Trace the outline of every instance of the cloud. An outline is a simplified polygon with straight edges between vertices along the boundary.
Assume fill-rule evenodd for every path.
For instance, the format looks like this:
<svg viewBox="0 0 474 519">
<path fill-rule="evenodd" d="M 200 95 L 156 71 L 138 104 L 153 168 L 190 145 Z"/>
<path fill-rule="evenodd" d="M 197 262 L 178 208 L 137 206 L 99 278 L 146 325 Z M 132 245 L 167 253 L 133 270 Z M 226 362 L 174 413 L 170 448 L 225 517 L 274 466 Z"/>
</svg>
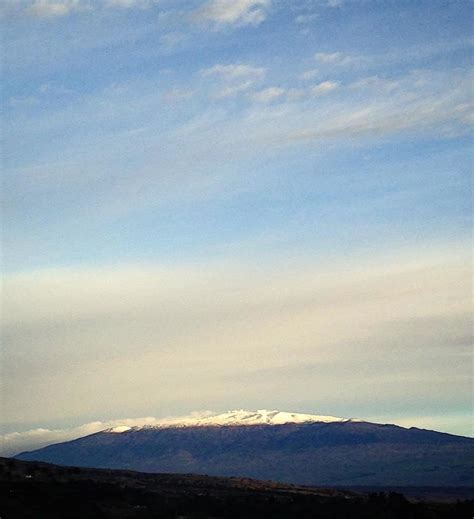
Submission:
<svg viewBox="0 0 474 519">
<path fill-rule="evenodd" d="M 309 80 L 315 78 L 319 73 L 320 72 L 316 69 L 310 69 L 300 74 L 298 77 L 303 80 Z"/>
<path fill-rule="evenodd" d="M 199 113 L 187 114 L 178 120 L 175 128 L 160 128 L 153 116 L 168 100 L 165 93 L 178 89 L 174 94 L 194 92 L 197 99 L 204 94 L 208 98 L 244 93 L 243 100 L 249 101 L 254 90 L 261 90 L 266 73 L 265 69 L 250 63 L 219 64 L 205 69 L 185 83 L 174 82 L 160 93 L 157 78 L 105 88 L 91 96 L 82 96 L 66 106 L 46 114 L 39 110 L 30 110 L 29 119 L 21 118 L 20 104 L 15 108 L 20 114 L 9 119 L 9 144 L 43 139 L 47 142 L 56 135 L 65 135 L 61 151 L 55 150 L 27 168 L 19 168 L 8 177 L 18 205 L 36 204 L 35 196 L 49 196 L 65 185 L 74 186 L 78 195 L 71 207 L 89 219 L 91 215 L 88 196 L 95 197 L 94 214 L 108 214 L 117 210 L 126 211 L 133 207 L 155 207 L 178 196 L 210 197 L 210 192 L 221 193 L 229 178 L 222 167 L 213 177 L 213 188 L 208 192 L 209 178 L 203 172 L 228 163 L 228 158 L 238 156 L 241 160 L 266 156 L 309 141 L 318 146 L 327 140 L 338 141 L 343 145 L 356 139 L 373 139 L 407 132 L 404 139 L 432 135 L 441 138 L 469 130 L 472 113 L 469 74 L 461 70 L 435 73 L 426 71 L 389 78 L 400 86 L 391 92 L 374 86 L 350 88 L 351 84 L 329 91 L 329 95 L 312 95 L 311 86 L 303 88 L 290 88 L 278 104 L 250 103 L 231 111 L 224 106 L 201 105 Z M 114 166 L 114 188 L 97 185 L 96 181 L 102 174 L 100 165 L 109 159 Z M 128 171 L 126 164 L 132 156 L 141 170 Z M 332 87 L 314 85 L 316 94 L 322 94 Z M 147 131 L 131 135 L 131 129 L 148 127 Z M 144 155 L 139 151 L 144 144 L 149 151 Z M 338 92 L 336 104 L 333 99 L 332 92 Z M 113 116 L 114 126 L 108 129 Z M 79 131 L 90 127 L 91 132 Z M 122 133 L 116 128 L 126 128 Z M 183 154 L 183 142 L 187 151 Z"/>
<path fill-rule="evenodd" d="M 257 26 L 265 20 L 271 5 L 271 0 L 209 0 L 194 13 L 194 18 L 197 20 L 214 22 L 218 26 L 234 25 L 238 26 L 251 25 Z"/>
<path fill-rule="evenodd" d="M 168 33 L 161 36 L 160 40 L 166 48 L 170 49 L 174 49 L 185 41 L 187 37 L 184 33 L 180 32 L 171 32 L 173 33 Z"/>
<path fill-rule="evenodd" d="M 454 246 L 449 255 L 418 254 L 356 263 L 352 260 L 304 265 L 273 262 L 263 268 L 229 262 L 153 266 L 137 265 L 82 269 L 53 269 L 7 276 L 4 284 L 3 371 L 3 391 L 11 397 L 2 403 L 3 423 L 42 422 L 88 415 L 154 414 L 192 408 L 258 406 L 258 395 L 264 394 L 287 407 L 289 386 L 292 399 L 303 401 L 308 391 L 334 407 L 338 398 L 330 395 L 340 386 L 346 394 L 354 391 L 361 399 L 368 398 L 375 388 L 394 387 L 383 375 L 390 369 L 390 377 L 412 395 L 433 403 L 444 393 L 461 396 L 468 368 L 461 354 L 469 350 L 462 339 L 469 335 L 469 267 Z M 332 373 L 332 380 L 327 380 L 320 372 Z M 368 386 L 359 387 L 363 378 Z M 393 399 L 405 398 L 394 393 Z M 414 370 L 418 378 L 410 378 Z"/>
<path fill-rule="evenodd" d="M 241 83 L 238 83 L 232 86 L 225 87 L 219 91 L 216 95 L 216 97 L 221 98 L 232 97 L 238 95 L 238 94 L 248 90 L 254 86 L 254 81 L 248 80 Z"/>
<path fill-rule="evenodd" d="M 56 429 L 38 428 L 20 432 L 13 432 L 0 435 L 0 456 L 13 456 L 21 452 L 40 448 L 52 444 L 68 441 L 96 433 L 110 428 L 114 428 L 122 426 L 130 427 L 152 425 L 150 426 L 163 425 L 168 425 L 198 418 L 205 418 L 213 414 L 211 411 L 197 411 L 184 416 L 170 417 L 166 417 L 159 419 L 154 417 L 130 418 L 91 422 L 75 427 L 63 429 Z"/>
<path fill-rule="evenodd" d="M 325 65 L 333 65 L 342 66 L 353 65 L 361 62 L 363 59 L 362 57 L 352 56 L 346 55 L 340 52 L 327 53 L 319 52 L 314 55 L 314 59 L 318 62 Z"/>
<path fill-rule="evenodd" d="M 241 64 L 217 64 L 212 67 L 200 71 L 201 75 L 206 76 L 218 76 L 227 81 L 245 78 L 249 78 L 253 80 L 258 80 L 263 78 L 265 74 L 265 69 L 261 67 L 255 67 L 251 65 L 239 63 Z"/>
<path fill-rule="evenodd" d="M 379 93 L 383 91 L 389 93 L 400 88 L 402 84 L 400 80 L 389 79 L 374 75 L 357 80 L 350 84 L 350 88 L 357 89 L 369 89 L 378 91 Z"/>
<path fill-rule="evenodd" d="M 319 18 L 319 14 L 313 13 L 311 14 L 299 15 L 295 18 L 295 22 L 298 24 L 307 24 L 312 22 Z"/>
<path fill-rule="evenodd" d="M 214 97 L 223 98 L 235 96 L 252 88 L 265 77 L 265 68 L 239 63 L 241 64 L 217 64 L 212 67 L 200 71 L 201 77 L 215 78 L 221 83 Z"/>
<path fill-rule="evenodd" d="M 271 87 L 264 89 L 253 94 L 252 95 L 252 99 L 256 101 L 265 103 L 273 101 L 281 97 L 285 93 L 285 89 L 278 87 Z"/>
<path fill-rule="evenodd" d="M 23 12 L 31 17 L 42 18 L 61 18 L 79 12 L 93 11 L 102 7 L 107 8 L 129 9 L 136 8 L 143 9 L 149 7 L 154 4 L 156 0 L 100 0 L 95 1 L 87 0 L 34 0 L 29 2 L 23 8 Z"/>
<path fill-rule="evenodd" d="M 147 8 L 157 0 L 104 0 L 105 6 L 108 7 L 128 9 L 133 8 Z"/>
<path fill-rule="evenodd" d="M 325 95 L 334 90 L 338 88 L 339 84 L 337 82 L 329 81 L 325 81 L 311 87 L 310 92 L 311 90 L 311 95 L 318 97 L 319 96 Z"/>
<path fill-rule="evenodd" d="M 394 423 L 403 427 L 415 427 L 461 435 L 473 437 L 474 431 L 472 427 L 466 427 L 466 414 L 458 411 L 447 411 L 442 414 L 420 414 L 408 416 L 406 415 L 380 415 L 370 419 L 383 423 Z M 471 414 L 470 409 L 468 414 Z"/>
<path fill-rule="evenodd" d="M 82 11 L 91 9 L 90 3 L 82 0 L 36 0 L 24 9 L 26 13 L 31 16 L 43 18 L 50 18 L 66 16 L 74 12 Z"/>
<path fill-rule="evenodd" d="M 253 160 L 272 160 L 298 147 L 351 146 L 356 142 L 369 147 L 375 140 L 393 137 L 412 140 L 433 136 L 438 139 L 451 139 L 453 134 L 466 134 L 472 123 L 471 80 L 468 73 L 461 70 L 445 72 L 420 71 L 390 78 L 401 86 L 391 92 L 376 88 L 350 88 L 350 83 L 325 95 L 313 96 L 310 87 L 289 89 L 278 103 L 250 103 L 252 92 L 264 88 L 265 70 L 253 63 L 235 63 L 206 68 L 184 83 L 174 81 L 160 92 L 158 79 L 109 87 L 91 96 L 82 96 L 66 106 L 46 114 L 40 110 L 29 110 L 29 118 L 25 119 L 19 106 L 13 108 L 19 115 L 9 119 L 9 147 L 16 142 L 49 142 L 58 135 L 64 136 L 60 149 L 49 150 L 41 159 L 13 170 L 7 177 L 10 188 L 10 207 L 15 204 L 22 211 L 7 209 L 6 215 L 16 230 L 9 252 L 12 264 L 23 263 L 39 248 L 49 258 L 51 238 L 38 224 L 28 235 L 28 240 L 37 245 L 25 248 L 25 227 L 31 227 L 28 208 L 37 206 L 39 198 L 56 196 L 55 203 L 62 208 L 60 221 L 46 209 L 56 229 L 75 225 L 79 217 L 89 225 L 96 225 L 96 219 L 123 216 L 137 210 L 161 210 L 179 201 L 198 203 L 235 195 L 236 190 L 247 190 L 263 179 L 263 166 L 253 180 L 235 171 L 244 171 Z M 177 88 L 183 93 L 191 90 L 201 104 L 199 112 L 187 113 L 172 128 L 162 128 L 154 115 L 172 100 L 165 93 Z M 222 95 L 241 95 L 242 103 L 230 109 L 223 103 L 214 102 Z M 74 188 L 76 195 L 67 207 L 63 207 L 60 191 Z M 106 162 L 115 181 L 111 185 L 102 182 Z M 70 248 L 76 247 L 71 237 Z"/>
<path fill-rule="evenodd" d="M 174 103 L 183 101 L 191 99 L 195 94 L 195 90 L 175 88 L 164 92 L 163 97 L 167 103 Z"/>
</svg>

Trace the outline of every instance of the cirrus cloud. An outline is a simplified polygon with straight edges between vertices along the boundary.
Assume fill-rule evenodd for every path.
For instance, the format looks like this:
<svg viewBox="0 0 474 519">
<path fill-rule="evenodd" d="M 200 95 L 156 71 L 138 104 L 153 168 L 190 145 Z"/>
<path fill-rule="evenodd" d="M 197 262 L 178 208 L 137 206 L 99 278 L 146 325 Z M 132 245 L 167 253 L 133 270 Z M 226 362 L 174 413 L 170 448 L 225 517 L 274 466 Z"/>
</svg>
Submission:
<svg viewBox="0 0 474 519">
<path fill-rule="evenodd" d="M 281 97 L 285 93 L 285 89 L 278 87 L 269 87 L 257 92 L 252 95 L 252 99 L 256 101 L 265 103 L 273 101 Z"/>
<path fill-rule="evenodd" d="M 218 27 L 222 26 L 231 25 L 241 26 L 246 25 L 252 25 L 256 26 L 263 22 L 266 18 L 271 5 L 271 0 L 209 0 L 194 13 L 194 19 L 201 21 L 206 21 L 215 23 Z"/>
</svg>

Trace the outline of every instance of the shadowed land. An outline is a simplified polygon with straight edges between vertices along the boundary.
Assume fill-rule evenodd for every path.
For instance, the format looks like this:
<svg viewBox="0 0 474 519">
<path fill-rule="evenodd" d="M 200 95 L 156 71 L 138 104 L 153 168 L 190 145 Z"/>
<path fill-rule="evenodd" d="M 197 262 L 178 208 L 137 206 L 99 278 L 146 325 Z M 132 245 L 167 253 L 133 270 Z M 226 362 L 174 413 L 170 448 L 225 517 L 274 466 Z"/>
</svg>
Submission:
<svg viewBox="0 0 474 519">
<path fill-rule="evenodd" d="M 454 488 L 444 490 L 443 502 L 431 501 L 432 497 L 442 493 L 442 489 L 418 489 L 418 498 L 407 499 L 401 493 L 379 488 L 374 492 L 361 488 L 354 490 L 308 487 L 242 478 L 226 478 L 184 474 L 156 474 L 119 470 L 61 467 L 45 463 L 31 462 L 0 458 L 0 516 L 5 519 L 46 517 L 51 518 L 253 518 L 261 517 L 354 518 L 471 518 L 474 510 L 474 489 Z M 412 497 L 416 490 L 411 488 Z"/>
</svg>

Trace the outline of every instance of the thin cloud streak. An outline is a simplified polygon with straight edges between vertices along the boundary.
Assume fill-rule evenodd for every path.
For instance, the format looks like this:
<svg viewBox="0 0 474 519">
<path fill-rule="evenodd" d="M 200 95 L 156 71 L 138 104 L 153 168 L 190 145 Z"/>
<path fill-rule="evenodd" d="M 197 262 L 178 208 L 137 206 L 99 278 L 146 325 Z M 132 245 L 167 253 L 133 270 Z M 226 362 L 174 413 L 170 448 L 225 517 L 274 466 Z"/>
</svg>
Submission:
<svg viewBox="0 0 474 519">
<path fill-rule="evenodd" d="M 157 418 L 153 417 L 127 418 L 104 421 L 97 421 L 91 422 L 75 427 L 60 429 L 54 429 L 38 428 L 20 432 L 12 432 L 0 435 L 0 456 L 13 456 L 21 452 L 40 448 L 54 443 L 58 443 L 68 441 L 112 428 L 123 426 L 131 427 L 140 426 L 145 426 L 168 425 L 198 418 L 205 418 L 213 414 L 211 411 L 196 411 L 187 415 L 170 417 Z"/>
<path fill-rule="evenodd" d="M 193 20 L 215 23 L 217 28 L 221 28 L 227 26 L 243 26 L 248 25 L 257 26 L 261 24 L 266 18 L 271 5 L 271 0 L 209 0 L 193 13 Z"/>
</svg>

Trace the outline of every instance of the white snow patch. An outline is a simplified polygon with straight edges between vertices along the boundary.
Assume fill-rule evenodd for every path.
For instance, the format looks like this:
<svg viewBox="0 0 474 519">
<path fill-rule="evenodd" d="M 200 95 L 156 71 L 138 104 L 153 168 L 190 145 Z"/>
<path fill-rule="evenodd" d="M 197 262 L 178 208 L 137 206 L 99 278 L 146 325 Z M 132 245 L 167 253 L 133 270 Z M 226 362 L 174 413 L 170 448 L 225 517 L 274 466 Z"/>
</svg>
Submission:
<svg viewBox="0 0 474 519">
<path fill-rule="evenodd" d="M 118 426 L 107 430 L 107 432 L 116 433 L 122 433 L 131 430 L 131 427 L 125 426 Z"/>
<path fill-rule="evenodd" d="M 241 409 L 219 414 L 208 411 L 194 412 L 185 416 L 158 419 L 154 417 L 131 418 L 92 422 L 68 429 L 57 429 L 53 430 L 41 428 L 20 432 L 13 432 L 0 435 L 0 456 L 11 456 L 26 450 L 32 450 L 52 444 L 67 441 L 100 432 L 119 434 L 142 429 L 155 428 L 209 426 L 267 425 L 278 425 L 292 423 L 298 424 L 323 422 L 325 423 L 355 421 L 359 420 L 341 418 L 330 416 L 286 412 L 275 410 L 263 410 L 249 411 Z"/>
<path fill-rule="evenodd" d="M 327 423 L 337 422 L 358 421 L 354 419 L 349 419 L 331 416 L 285 412 L 276 410 L 267 410 L 263 409 L 254 411 L 241 410 L 232 410 L 222 414 L 212 415 L 207 414 L 203 416 L 196 414 L 186 417 L 170 418 L 158 420 L 154 423 L 136 424 L 132 430 L 139 430 L 145 428 L 193 427 L 202 426 L 228 426 L 251 425 L 276 425 L 291 424 L 316 423 L 320 422 Z M 117 427 L 112 430 L 108 430 L 105 432 L 119 432 L 120 427 Z M 127 426 L 126 431 L 132 429 Z"/>
</svg>

